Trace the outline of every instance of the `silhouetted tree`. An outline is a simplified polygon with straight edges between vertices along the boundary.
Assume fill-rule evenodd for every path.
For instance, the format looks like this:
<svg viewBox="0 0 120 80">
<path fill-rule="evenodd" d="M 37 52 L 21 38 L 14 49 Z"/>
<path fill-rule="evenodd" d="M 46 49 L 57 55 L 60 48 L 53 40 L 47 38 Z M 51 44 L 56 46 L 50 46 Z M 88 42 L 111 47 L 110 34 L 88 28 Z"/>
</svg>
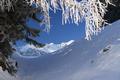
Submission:
<svg viewBox="0 0 120 80">
<path fill-rule="evenodd" d="M 30 1 L 28 0 L 29 1 L 23 0 L 4 0 L 0 1 L 3 5 L 0 8 L 0 65 L 4 71 L 7 70 L 11 75 L 15 75 L 13 74 L 16 73 L 17 69 L 17 62 L 15 62 L 15 61 L 11 59 L 11 57 L 12 53 L 16 50 L 13 47 L 13 46 L 16 42 L 18 40 L 23 40 L 30 44 L 32 44 L 36 46 L 42 47 L 45 45 L 41 43 L 33 39 L 33 38 L 38 36 L 41 31 L 42 30 L 34 29 L 36 28 L 31 28 L 27 25 L 26 24 L 27 20 L 30 18 L 34 19 L 35 20 L 39 23 L 42 23 L 42 19 L 38 19 L 36 16 L 36 13 L 43 14 L 42 8 L 38 7 L 40 6 L 36 6 L 33 4 L 27 3 Z M 7 4 L 9 1 L 9 5 Z M 35 1 L 34 3 L 36 3 Z M 5 2 L 2 2 L 3 1 Z"/>
</svg>

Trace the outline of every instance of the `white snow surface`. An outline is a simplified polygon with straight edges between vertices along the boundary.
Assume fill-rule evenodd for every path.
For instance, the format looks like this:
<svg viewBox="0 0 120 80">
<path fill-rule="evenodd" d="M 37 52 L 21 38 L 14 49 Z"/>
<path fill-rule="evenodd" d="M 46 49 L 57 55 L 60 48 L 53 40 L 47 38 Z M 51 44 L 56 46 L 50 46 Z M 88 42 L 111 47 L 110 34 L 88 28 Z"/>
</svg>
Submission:
<svg viewBox="0 0 120 80">
<path fill-rule="evenodd" d="M 118 21 L 105 28 L 98 36 L 94 36 L 91 41 L 88 41 L 84 39 L 79 40 L 81 41 L 75 42 L 70 46 L 63 48 L 65 49 L 61 51 L 57 51 L 59 52 L 59 54 L 49 55 L 47 55 L 40 57 L 32 59 L 28 59 L 17 56 L 19 55 L 14 54 L 13 57 L 18 61 L 19 65 L 19 69 L 17 74 L 18 78 L 12 80 L 120 80 L 120 21 Z M 2 79 L 2 73 L 0 73 L 0 79 Z M 4 80 L 8 80 L 6 77 Z"/>
</svg>

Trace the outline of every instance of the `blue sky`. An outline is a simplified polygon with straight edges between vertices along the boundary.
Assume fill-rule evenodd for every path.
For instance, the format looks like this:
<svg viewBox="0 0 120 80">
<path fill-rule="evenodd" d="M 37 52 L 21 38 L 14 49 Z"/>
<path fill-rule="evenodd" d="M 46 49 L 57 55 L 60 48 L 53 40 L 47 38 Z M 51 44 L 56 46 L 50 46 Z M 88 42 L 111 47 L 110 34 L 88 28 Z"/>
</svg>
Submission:
<svg viewBox="0 0 120 80">
<path fill-rule="evenodd" d="M 84 32 L 85 32 L 84 28 L 85 26 L 84 22 L 81 22 L 78 26 L 75 24 L 71 24 L 73 23 L 69 24 L 68 23 L 64 25 L 62 25 L 62 19 L 61 12 L 59 11 L 56 12 L 58 13 L 50 12 L 51 20 L 51 28 L 49 33 L 45 32 L 42 32 L 38 38 L 36 39 L 39 41 L 43 43 L 59 43 L 71 40 L 78 40 L 84 37 Z M 34 25 L 34 27 L 39 27 L 39 23 L 38 25 L 35 21 L 30 21 L 29 25 L 33 25 L 32 26 Z"/>
</svg>

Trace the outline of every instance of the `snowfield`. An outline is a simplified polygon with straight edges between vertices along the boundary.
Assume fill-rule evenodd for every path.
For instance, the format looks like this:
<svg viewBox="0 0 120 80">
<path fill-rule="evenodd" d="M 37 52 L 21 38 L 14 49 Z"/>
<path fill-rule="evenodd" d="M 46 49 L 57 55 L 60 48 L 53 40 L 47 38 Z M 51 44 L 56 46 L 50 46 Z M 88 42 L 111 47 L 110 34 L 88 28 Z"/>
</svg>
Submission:
<svg viewBox="0 0 120 80">
<path fill-rule="evenodd" d="M 110 25 L 103 30 L 98 36 L 95 36 L 91 39 L 93 40 L 88 41 L 84 39 L 82 39 L 79 41 L 73 43 L 67 47 L 66 47 L 60 51 L 59 49 L 58 53 L 59 53 L 58 55 L 56 51 L 54 54 L 55 55 L 45 55 L 37 58 L 31 59 L 27 59 L 19 56 L 15 54 L 12 56 L 17 60 L 19 64 L 19 68 L 16 79 L 10 79 L 13 80 L 120 80 L 120 21 L 118 21 Z M 6 75 L 8 77 L 7 73 L 4 73 L 0 71 L 0 80 L 11 80 L 7 78 L 6 79 Z M 3 74 L 7 74 L 5 75 L 3 77 Z"/>
</svg>

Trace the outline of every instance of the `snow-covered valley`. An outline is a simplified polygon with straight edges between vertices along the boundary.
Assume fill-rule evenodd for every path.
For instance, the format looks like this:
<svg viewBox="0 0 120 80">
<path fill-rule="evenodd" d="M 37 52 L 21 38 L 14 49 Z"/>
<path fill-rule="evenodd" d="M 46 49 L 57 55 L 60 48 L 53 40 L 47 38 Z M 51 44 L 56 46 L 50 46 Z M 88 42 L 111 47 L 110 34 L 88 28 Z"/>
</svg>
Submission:
<svg viewBox="0 0 120 80">
<path fill-rule="evenodd" d="M 110 25 L 103 30 L 98 36 L 95 36 L 91 39 L 93 40 L 88 41 L 84 39 L 80 39 L 82 40 L 76 42 L 76 41 L 70 45 L 66 47 L 63 48 L 65 49 L 61 51 L 57 51 L 60 53 L 58 55 L 56 51 L 56 55 L 54 52 L 54 55 L 43 55 L 43 56 L 31 59 L 24 58 L 19 56 L 16 54 L 13 55 L 13 57 L 17 60 L 19 64 L 19 68 L 16 79 L 15 80 L 120 80 L 120 21 L 118 21 Z M 2 76 L 3 74 L 4 73 L 0 73 L 0 79 L 5 80 L 14 80 L 12 77 L 6 78 L 7 75 Z"/>
</svg>

